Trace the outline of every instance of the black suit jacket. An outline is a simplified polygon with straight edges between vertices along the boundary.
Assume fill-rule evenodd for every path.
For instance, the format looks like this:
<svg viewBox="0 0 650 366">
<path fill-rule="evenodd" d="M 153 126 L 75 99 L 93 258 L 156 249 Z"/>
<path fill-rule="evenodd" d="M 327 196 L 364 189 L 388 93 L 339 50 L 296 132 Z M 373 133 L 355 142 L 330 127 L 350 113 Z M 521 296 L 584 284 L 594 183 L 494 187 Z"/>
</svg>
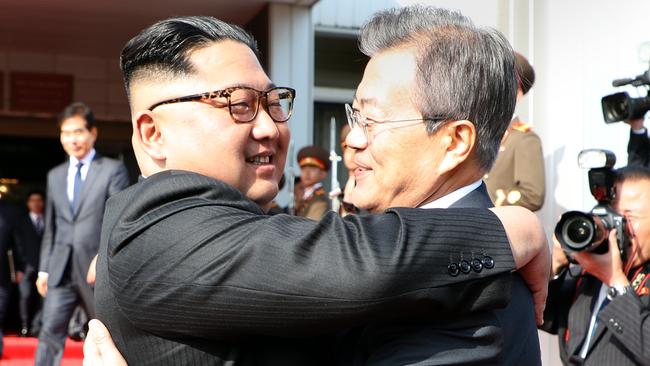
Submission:
<svg viewBox="0 0 650 366">
<path fill-rule="evenodd" d="M 541 365 L 540 351 L 531 293 L 518 274 L 514 274 L 512 290 L 512 299 L 505 309 L 480 311 L 469 314 L 452 313 L 443 320 L 429 321 L 422 319 L 394 322 L 375 322 L 358 333 L 358 338 L 355 343 L 350 337 L 344 338 L 341 343 L 355 344 L 354 358 L 343 362 L 347 364 L 376 366 L 407 365 Z M 485 208 L 493 206 L 484 183 L 450 206 L 450 208 Z M 483 253 L 479 251 L 473 253 L 463 252 L 464 259 L 483 258 Z M 472 241 L 472 224 L 463 219 L 461 225 L 467 225 L 467 239 Z M 475 296 L 490 296 L 490 294 L 478 293 Z"/>
<path fill-rule="evenodd" d="M 28 213 L 23 213 L 17 220 L 15 235 L 16 246 L 18 251 L 25 266 L 30 266 L 33 270 L 37 270 L 39 266 L 40 251 L 43 234 L 38 232 Z"/>
<path fill-rule="evenodd" d="M 81 189 L 80 198 L 76 201 L 76 207 L 72 210 L 66 193 L 68 160 L 49 171 L 47 178 L 47 199 L 45 217 L 45 227 L 42 242 L 39 271 L 49 273 L 48 285 L 53 287 L 59 285 L 64 277 L 67 268 L 80 275 L 79 281 L 82 286 L 86 286 L 85 277 L 92 259 L 97 253 L 99 246 L 101 225 L 105 207 L 105 203 L 108 197 L 118 192 L 127 186 L 129 182 L 127 170 L 121 162 L 96 154 L 92 162 L 85 180 Z M 74 275 L 71 279 L 75 281 Z"/>
<path fill-rule="evenodd" d="M 288 215 L 265 216 L 257 205 L 226 184 L 194 173 L 169 171 L 153 175 L 109 199 L 103 227 L 95 295 L 99 318 L 109 327 L 119 349 L 131 364 L 297 364 L 332 364 L 321 352 L 309 353 L 312 349 L 327 348 L 311 337 L 383 318 L 431 317 L 503 306 L 509 299 L 510 272 L 514 265 L 508 241 L 498 219 L 488 210 L 444 210 L 390 209 L 384 215 L 350 216 L 343 219 L 331 212 L 318 222 Z M 453 277 L 448 274 L 449 257 L 457 258 L 461 253 L 485 251 L 495 259 L 496 266 L 491 270 Z M 295 361 L 306 354 L 310 361 Z M 289 360 L 279 363 L 272 360 L 277 357 Z"/>
<path fill-rule="evenodd" d="M 0 287 L 10 287 L 12 283 L 8 257 L 7 252 L 12 249 L 14 260 L 15 270 L 23 270 L 23 264 L 19 255 L 15 255 L 17 254 L 14 237 L 15 224 L 16 220 L 16 213 L 14 207 L 4 201 L 0 201 Z"/>
<path fill-rule="evenodd" d="M 648 295 L 639 296 L 635 293 L 628 293 L 614 299 L 602 309 L 598 316 L 599 323 L 584 361 L 584 365 L 650 365 L 650 299 Z M 568 365 L 579 364 L 577 357 L 586 338 L 593 306 L 598 296 L 602 282 L 588 274 L 582 274 L 579 266 L 571 264 L 571 270 L 562 272 L 549 286 L 549 295 L 545 312 L 545 324 L 540 328 L 558 336 L 560 354 L 563 364 Z M 575 360 L 572 364 L 571 357 Z"/>
</svg>

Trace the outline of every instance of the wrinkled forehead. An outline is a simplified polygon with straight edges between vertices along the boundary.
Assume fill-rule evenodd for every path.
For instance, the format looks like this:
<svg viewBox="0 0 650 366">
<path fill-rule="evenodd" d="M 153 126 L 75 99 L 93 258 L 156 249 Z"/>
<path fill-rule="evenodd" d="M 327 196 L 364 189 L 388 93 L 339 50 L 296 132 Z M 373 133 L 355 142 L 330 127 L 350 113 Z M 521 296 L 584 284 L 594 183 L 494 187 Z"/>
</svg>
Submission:
<svg viewBox="0 0 650 366">
<path fill-rule="evenodd" d="M 393 105 L 396 104 L 400 105 L 411 104 L 411 94 L 416 86 L 415 79 L 417 65 L 414 53 L 412 49 L 408 47 L 399 47 L 381 51 L 373 55 L 366 66 L 362 79 L 356 91 L 354 101 L 356 106 L 363 107 L 378 107 L 389 104 Z"/>
</svg>

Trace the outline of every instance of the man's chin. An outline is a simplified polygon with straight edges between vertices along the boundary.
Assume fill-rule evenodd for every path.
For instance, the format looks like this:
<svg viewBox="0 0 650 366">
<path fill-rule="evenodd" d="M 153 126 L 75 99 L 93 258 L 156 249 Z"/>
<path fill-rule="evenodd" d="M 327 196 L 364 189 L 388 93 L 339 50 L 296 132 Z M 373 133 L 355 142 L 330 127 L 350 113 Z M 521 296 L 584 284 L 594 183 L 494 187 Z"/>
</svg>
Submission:
<svg viewBox="0 0 650 366">
<path fill-rule="evenodd" d="M 277 184 L 271 184 L 270 182 L 260 187 L 252 187 L 246 194 L 247 198 L 253 201 L 263 208 L 269 206 L 276 197 L 278 193 L 278 189 Z"/>
<path fill-rule="evenodd" d="M 352 203 L 355 207 L 359 208 L 359 209 L 367 211 L 371 213 L 378 213 L 382 212 L 373 201 L 366 199 L 363 198 L 365 197 L 356 197 L 353 193 L 352 196 L 348 202 Z"/>
</svg>

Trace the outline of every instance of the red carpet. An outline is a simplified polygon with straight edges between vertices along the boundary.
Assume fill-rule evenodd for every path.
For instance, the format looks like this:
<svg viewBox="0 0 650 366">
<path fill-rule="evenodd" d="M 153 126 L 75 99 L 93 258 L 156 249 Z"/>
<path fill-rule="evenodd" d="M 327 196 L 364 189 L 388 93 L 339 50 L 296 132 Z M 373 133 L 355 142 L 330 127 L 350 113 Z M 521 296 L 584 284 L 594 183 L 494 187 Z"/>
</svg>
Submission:
<svg viewBox="0 0 650 366">
<path fill-rule="evenodd" d="M 38 341 L 37 338 L 30 338 L 32 337 L 23 338 L 15 336 L 6 336 L 4 339 L 4 353 L 0 362 L 0 366 L 32 366 L 34 363 L 34 357 Z M 83 358 L 83 342 L 78 342 L 68 339 L 67 341 L 61 366 L 81 366 Z"/>
</svg>

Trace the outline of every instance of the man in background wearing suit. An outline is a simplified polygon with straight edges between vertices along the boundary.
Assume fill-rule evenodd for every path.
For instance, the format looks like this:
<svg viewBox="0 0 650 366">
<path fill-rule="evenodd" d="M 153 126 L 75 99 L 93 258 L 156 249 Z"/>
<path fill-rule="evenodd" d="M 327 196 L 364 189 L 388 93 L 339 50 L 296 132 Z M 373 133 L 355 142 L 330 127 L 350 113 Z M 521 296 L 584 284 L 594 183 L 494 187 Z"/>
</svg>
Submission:
<svg viewBox="0 0 650 366">
<path fill-rule="evenodd" d="M 353 105 L 346 105 L 348 122 L 352 129 L 346 140 L 348 146 L 355 150 L 355 186 L 349 198 L 356 207 L 379 213 L 390 207 L 449 208 L 470 207 L 493 207 L 482 178 L 495 161 L 501 137 L 509 124 L 515 107 L 517 87 L 514 55 L 505 37 L 495 30 L 473 25 L 469 19 L 456 12 L 426 6 L 410 6 L 377 12 L 360 30 L 359 47 L 370 58 L 356 92 Z M 352 358 L 340 362 L 346 365 L 448 365 L 452 364 L 511 365 L 541 365 L 533 301 L 530 291 L 519 275 L 514 274 L 511 301 L 505 309 L 462 314 L 452 314 L 443 320 L 431 321 L 420 319 L 411 322 L 384 320 L 371 323 L 343 341 L 353 345 Z M 492 264 L 482 252 L 473 252 L 453 259 L 448 271 L 451 276 L 483 271 Z"/>
<path fill-rule="evenodd" d="M 47 199 L 44 231 L 37 282 L 37 288 L 40 294 L 45 297 L 43 308 L 42 323 L 36 355 L 36 365 L 54 365 L 60 362 L 67 333 L 68 323 L 76 305 L 80 303 L 91 318 L 95 315 L 93 289 L 85 280 L 91 261 L 98 251 L 101 225 L 106 201 L 110 196 L 125 188 L 129 182 L 126 168 L 121 162 L 99 155 L 94 148 L 98 132 L 91 109 L 83 103 L 73 103 L 64 109 L 59 118 L 60 140 L 63 148 L 69 156 L 69 160 L 51 169 L 47 177 Z"/>
<path fill-rule="evenodd" d="M 259 65 L 253 40 L 240 29 L 208 17 L 185 17 L 159 22 L 130 41 L 122 52 L 122 65 L 132 110 L 134 152 L 145 179 L 108 201 L 98 265 L 97 304 L 119 347 L 133 364 L 216 364 L 223 361 L 238 364 L 331 364 L 327 343 L 299 336 L 321 334 L 382 318 L 471 312 L 504 304 L 499 296 L 509 292 L 488 277 L 508 260 L 495 241 L 501 235 L 477 233 L 502 227 L 482 215 L 483 209 L 461 211 L 473 219 L 471 232 L 457 222 L 462 212 L 455 210 L 390 209 L 384 215 L 348 216 L 345 220 L 330 212 L 319 222 L 283 215 L 265 216 L 262 211 L 277 193 L 277 183 L 284 167 L 289 135 L 287 124 L 294 94 L 292 89 L 274 86 Z M 486 263 L 484 271 L 448 273 L 464 254 L 481 253 Z M 192 116 L 192 128 L 188 128 L 187 116 Z"/>
<path fill-rule="evenodd" d="M 613 204 L 615 211 L 627 217 L 632 245 L 626 249 L 627 260 L 622 262 L 614 229 L 602 245 L 609 245 L 609 251 L 603 255 L 584 251 L 571 254 L 575 262 L 570 264 L 567 255 L 556 240 L 552 259 L 554 276 L 549 286 L 549 300 L 542 329 L 558 336 L 561 359 L 564 365 L 650 365 L 650 285 L 647 281 L 650 277 L 650 168 L 635 166 L 619 169 L 615 185 L 616 198 Z"/>
<path fill-rule="evenodd" d="M 4 201 L 0 200 L 0 358 L 2 357 L 3 349 L 3 322 L 8 305 L 13 284 L 13 281 L 20 283 L 23 276 L 23 263 L 17 254 L 14 237 L 14 233 L 16 217 L 16 213 L 14 207 Z M 12 268 L 8 254 L 9 249 L 13 255 Z"/>
<path fill-rule="evenodd" d="M 39 261 L 41 245 L 44 228 L 44 216 L 45 198 L 43 193 L 39 191 L 33 191 L 28 193 L 26 205 L 28 210 L 17 222 L 15 235 L 18 252 L 25 266 L 24 279 L 19 285 L 20 297 L 19 308 L 22 328 L 21 329 L 21 335 L 38 334 L 41 305 L 41 300 L 36 288 L 35 283 L 39 266 Z M 34 313 L 33 321 L 29 319 L 32 312 Z M 39 306 L 34 310 L 36 302 Z"/>
</svg>

